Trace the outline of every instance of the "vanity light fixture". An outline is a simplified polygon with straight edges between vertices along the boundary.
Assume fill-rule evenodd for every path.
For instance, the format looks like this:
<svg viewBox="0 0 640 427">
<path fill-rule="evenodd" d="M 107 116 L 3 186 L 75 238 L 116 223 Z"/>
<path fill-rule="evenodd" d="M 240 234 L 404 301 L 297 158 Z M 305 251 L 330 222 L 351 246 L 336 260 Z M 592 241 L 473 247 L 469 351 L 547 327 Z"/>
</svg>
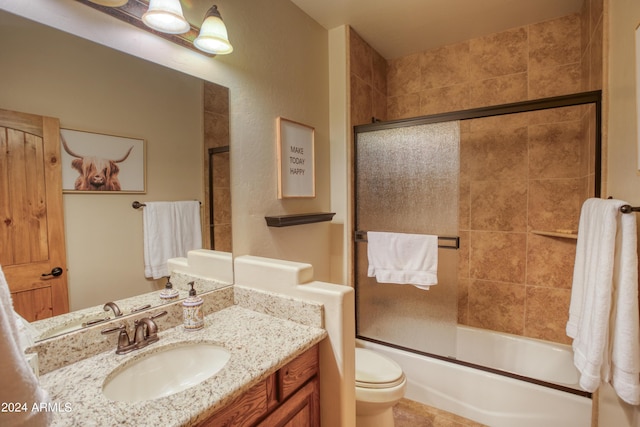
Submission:
<svg viewBox="0 0 640 427">
<path fill-rule="evenodd" d="M 170 34 L 182 34 L 189 31 L 190 25 L 184 17 L 181 5 L 179 0 L 150 0 L 148 11 L 141 17 L 144 24 L 157 31 Z"/>
<path fill-rule="evenodd" d="M 206 56 L 231 53 L 234 49 L 229 42 L 227 30 L 216 5 L 212 6 L 205 15 L 201 29 L 190 24 L 184 17 L 180 0 L 75 0 L 77 1 L 148 32 Z"/>
<path fill-rule="evenodd" d="M 207 53 L 214 54 L 228 54 L 232 52 L 233 48 L 229 41 L 226 27 L 217 8 L 217 5 L 213 5 L 206 13 L 198 36 L 194 41 L 194 46 L 199 49 Z"/>
</svg>

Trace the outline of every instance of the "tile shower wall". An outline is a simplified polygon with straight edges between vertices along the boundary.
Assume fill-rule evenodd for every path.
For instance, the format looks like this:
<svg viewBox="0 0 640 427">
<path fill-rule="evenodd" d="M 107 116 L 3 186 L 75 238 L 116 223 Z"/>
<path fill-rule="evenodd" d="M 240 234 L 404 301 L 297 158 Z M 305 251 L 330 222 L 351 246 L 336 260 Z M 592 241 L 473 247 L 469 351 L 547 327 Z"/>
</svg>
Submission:
<svg viewBox="0 0 640 427">
<path fill-rule="evenodd" d="M 593 137 L 595 130 L 593 110 L 585 107 L 461 122 L 461 148 L 459 310 L 459 323 L 564 343 L 568 342 L 564 329 L 569 301 L 575 240 L 537 235 L 531 231 L 576 231 L 580 205 L 593 192 L 594 156 Z M 350 30 L 351 125 L 370 123 L 372 116 L 383 120 L 393 120 L 602 89 L 603 51 L 603 0 L 585 0 L 581 13 L 496 33 L 385 62 L 355 31 Z"/>
<path fill-rule="evenodd" d="M 204 216 L 204 222 L 207 226 L 203 238 L 204 247 L 227 252 L 232 252 L 231 198 L 230 179 L 230 167 L 229 152 L 214 154 L 213 181 L 213 218 L 210 218 L 209 196 L 205 197 Z M 204 81 L 204 168 L 205 194 L 210 194 L 211 186 L 209 179 L 209 160 L 208 149 L 220 147 L 229 146 L 229 92 L 228 88 Z M 213 224 L 214 244 L 210 241 L 209 224 Z"/>
</svg>

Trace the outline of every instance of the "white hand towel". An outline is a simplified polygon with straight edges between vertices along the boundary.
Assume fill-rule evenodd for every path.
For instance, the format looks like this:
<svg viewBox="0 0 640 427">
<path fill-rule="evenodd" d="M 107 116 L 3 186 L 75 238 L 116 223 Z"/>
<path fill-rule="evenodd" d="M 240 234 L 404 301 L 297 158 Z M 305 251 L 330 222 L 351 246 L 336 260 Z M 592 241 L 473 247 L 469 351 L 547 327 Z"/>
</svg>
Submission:
<svg viewBox="0 0 640 427">
<path fill-rule="evenodd" d="M 368 277 L 375 277 L 379 283 L 409 284 L 421 289 L 428 290 L 430 286 L 437 284 L 438 248 L 437 236 L 429 235 L 378 232 L 367 232 L 368 246 Z"/>
<path fill-rule="evenodd" d="M 196 201 L 182 201 L 180 202 L 146 202 L 143 215 L 145 276 L 155 279 L 168 276 L 167 259 L 187 256 L 188 251 L 202 248 L 202 241 L 200 217 L 200 204 Z"/>
<path fill-rule="evenodd" d="M 49 402 L 49 397 L 47 392 L 41 388 L 20 347 L 20 340 L 18 327 L 9 288 L 3 272 L 0 267 L 0 355 L 0 375 L 3 384 L 0 388 L 0 402 L 26 404 L 26 411 L 14 411 L 0 413 L 0 426 L 47 426 L 51 421 L 51 412 L 37 410 L 40 404 Z M 34 412 L 34 404 L 38 406 Z"/>
<path fill-rule="evenodd" d="M 601 381 L 609 381 L 622 399 L 631 404 L 640 404 L 640 387 L 639 383 L 640 365 L 640 333 L 638 321 L 638 285 L 636 235 L 636 222 L 634 214 L 622 214 L 619 209 L 625 202 L 617 200 L 589 199 L 583 205 L 580 218 L 569 317 L 567 325 L 567 335 L 573 338 L 574 362 L 581 374 L 580 386 L 587 391 L 596 391 Z"/>
</svg>

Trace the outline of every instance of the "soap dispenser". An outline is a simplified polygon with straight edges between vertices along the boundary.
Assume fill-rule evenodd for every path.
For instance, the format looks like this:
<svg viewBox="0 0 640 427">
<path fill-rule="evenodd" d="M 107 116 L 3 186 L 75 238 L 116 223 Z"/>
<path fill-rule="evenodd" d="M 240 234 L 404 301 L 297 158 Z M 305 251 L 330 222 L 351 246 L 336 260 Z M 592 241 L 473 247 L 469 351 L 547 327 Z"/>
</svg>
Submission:
<svg viewBox="0 0 640 427">
<path fill-rule="evenodd" d="M 189 291 L 189 297 L 184 300 L 182 304 L 183 306 L 183 322 L 185 330 L 192 331 L 202 329 L 204 325 L 204 316 L 202 311 L 203 299 L 196 295 L 196 291 L 194 288 L 194 281 L 187 283 L 191 288 Z"/>
<path fill-rule="evenodd" d="M 167 281 L 165 285 L 165 289 L 160 292 L 160 298 L 170 300 L 168 299 L 173 299 L 178 297 L 179 293 L 177 289 L 174 289 L 172 283 L 170 282 L 170 278 L 167 278 Z"/>
</svg>

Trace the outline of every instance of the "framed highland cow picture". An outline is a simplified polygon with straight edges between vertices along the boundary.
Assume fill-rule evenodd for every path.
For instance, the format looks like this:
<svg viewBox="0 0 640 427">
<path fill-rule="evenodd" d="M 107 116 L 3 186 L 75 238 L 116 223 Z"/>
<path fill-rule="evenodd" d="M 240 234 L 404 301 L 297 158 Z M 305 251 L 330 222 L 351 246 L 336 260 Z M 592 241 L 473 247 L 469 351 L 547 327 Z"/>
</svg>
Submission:
<svg viewBox="0 0 640 427">
<path fill-rule="evenodd" d="M 85 193 L 146 193 L 145 148 L 145 140 L 69 129 L 61 129 L 61 152 L 63 192 L 68 193 L 80 192 Z"/>
</svg>

